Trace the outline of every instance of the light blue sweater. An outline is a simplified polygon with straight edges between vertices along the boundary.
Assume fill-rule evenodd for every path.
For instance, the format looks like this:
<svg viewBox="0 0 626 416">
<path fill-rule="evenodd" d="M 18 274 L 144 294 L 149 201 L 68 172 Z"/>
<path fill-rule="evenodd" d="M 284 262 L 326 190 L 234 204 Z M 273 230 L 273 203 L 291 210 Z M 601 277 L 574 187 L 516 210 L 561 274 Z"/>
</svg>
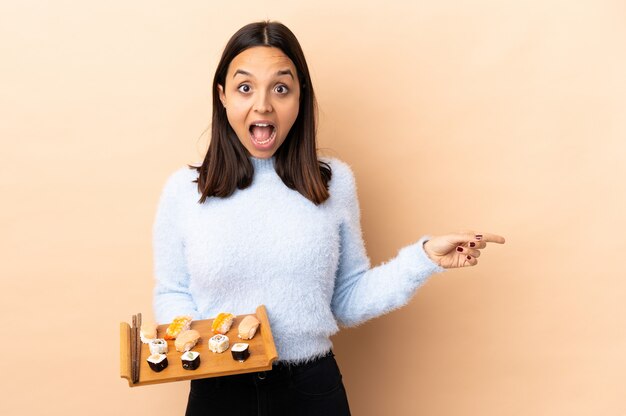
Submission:
<svg viewBox="0 0 626 416">
<path fill-rule="evenodd" d="M 286 187 L 274 169 L 274 159 L 252 159 L 255 171 L 253 182 L 249 188 L 237 191 L 228 198 L 208 198 L 204 204 L 198 204 L 197 171 L 186 168 L 177 171 L 168 180 L 162 194 L 154 226 L 154 251 L 156 284 L 154 294 L 155 315 L 158 322 L 167 323 L 176 315 L 190 314 L 196 319 L 208 319 L 223 311 L 238 315 L 252 313 L 260 303 L 266 306 L 280 361 L 303 362 L 328 352 L 332 345 L 329 338 L 338 331 L 338 325 L 353 326 L 397 308 L 407 303 L 417 288 L 433 273 L 444 270 L 427 258 L 422 246 L 426 237 L 400 251 L 393 260 L 372 269 L 362 239 L 359 207 L 353 174 L 347 164 L 335 159 L 322 159 L 331 165 L 330 198 L 318 207 L 297 192 Z"/>
</svg>

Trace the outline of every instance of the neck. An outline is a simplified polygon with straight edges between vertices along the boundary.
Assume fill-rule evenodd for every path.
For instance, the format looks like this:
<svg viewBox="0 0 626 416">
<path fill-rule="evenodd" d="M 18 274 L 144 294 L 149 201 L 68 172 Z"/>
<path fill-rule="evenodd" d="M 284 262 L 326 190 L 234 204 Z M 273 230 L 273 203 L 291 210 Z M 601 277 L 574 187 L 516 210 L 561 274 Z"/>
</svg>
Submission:
<svg viewBox="0 0 626 416">
<path fill-rule="evenodd" d="M 255 170 L 255 171 L 259 171 L 271 169 L 274 170 L 274 161 L 275 161 L 274 157 L 266 158 L 260 158 L 252 157 L 252 155 L 249 159 L 253 166 Z"/>
</svg>

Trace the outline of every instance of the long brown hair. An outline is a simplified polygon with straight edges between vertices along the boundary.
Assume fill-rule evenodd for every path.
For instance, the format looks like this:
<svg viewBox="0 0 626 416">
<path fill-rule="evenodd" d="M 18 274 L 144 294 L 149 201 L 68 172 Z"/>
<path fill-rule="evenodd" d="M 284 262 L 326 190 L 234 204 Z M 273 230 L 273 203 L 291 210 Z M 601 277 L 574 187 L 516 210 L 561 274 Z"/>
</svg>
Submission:
<svg viewBox="0 0 626 416">
<path fill-rule="evenodd" d="M 308 67 L 301 47 L 294 34 L 284 25 L 278 22 L 263 21 L 246 25 L 237 31 L 227 43 L 217 67 L 213 83 L 213 105 L 211 139 L 208 150 L 201 166 L 196 168 L 199 173 L 197 181 L 199 193 L 201 194 L 200 203 L 204 203 L 209 196 L 227 197 L 233 194 L 236 189 L 244 189 L 251 184 L 254 171 L 248 152 L 238 139 L 227 118 L 226 111 L 219 100 L 218 85 L 224 86 L 229 65 L 234 58 L 246 49 L 257 46 L 269 46 L 279 48 L 294 64 L 300 84 L 300 96 L 299 113 L 285 140 L 274 155 L 276 171 L 286 186 L 297 191 L 317 205 L 329 198 L 328 185 L 332 175 L 330 166 L 326 163 L 318 160 L 316 149 L 316 126 L 317 106 Z"/>
</svg>

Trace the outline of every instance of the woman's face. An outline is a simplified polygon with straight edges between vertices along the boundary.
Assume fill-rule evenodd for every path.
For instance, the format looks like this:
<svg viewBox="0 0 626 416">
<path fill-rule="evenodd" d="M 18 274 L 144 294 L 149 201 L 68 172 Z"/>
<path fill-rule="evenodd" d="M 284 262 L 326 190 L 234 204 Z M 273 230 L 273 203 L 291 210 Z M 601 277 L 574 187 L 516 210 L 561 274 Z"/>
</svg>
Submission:
<svg viewBox="0 0 626 416">
<path fill-rule="evenodd" d="M 250 48 L 242 52 L 231 61 L 226 76 L 225 85 L 218 85 L 220 99 L 226 110 L 228 121 L 243 145 L 254 158 L 270 158 L 283 143 L 298 115 L 300 92 L 299 82 L 294 64 L 279 48 L 259 46 Z"/>
</svg>

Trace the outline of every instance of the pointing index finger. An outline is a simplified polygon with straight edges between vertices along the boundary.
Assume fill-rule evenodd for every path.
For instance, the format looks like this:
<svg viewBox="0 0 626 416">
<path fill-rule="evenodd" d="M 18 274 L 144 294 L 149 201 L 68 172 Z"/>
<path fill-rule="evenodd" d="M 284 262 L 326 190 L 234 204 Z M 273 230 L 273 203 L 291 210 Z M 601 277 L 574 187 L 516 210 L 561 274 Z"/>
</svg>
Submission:
<svg viewBox="0 0 626 416">
<path fill-rule="evenodd" d="M 501 244 L 505 244 L 505 238 L 499 235 L 494 234 L 490 233 L 478 233 L 474 236 L 477 241 L 490 242 Z"/>
</svg>

